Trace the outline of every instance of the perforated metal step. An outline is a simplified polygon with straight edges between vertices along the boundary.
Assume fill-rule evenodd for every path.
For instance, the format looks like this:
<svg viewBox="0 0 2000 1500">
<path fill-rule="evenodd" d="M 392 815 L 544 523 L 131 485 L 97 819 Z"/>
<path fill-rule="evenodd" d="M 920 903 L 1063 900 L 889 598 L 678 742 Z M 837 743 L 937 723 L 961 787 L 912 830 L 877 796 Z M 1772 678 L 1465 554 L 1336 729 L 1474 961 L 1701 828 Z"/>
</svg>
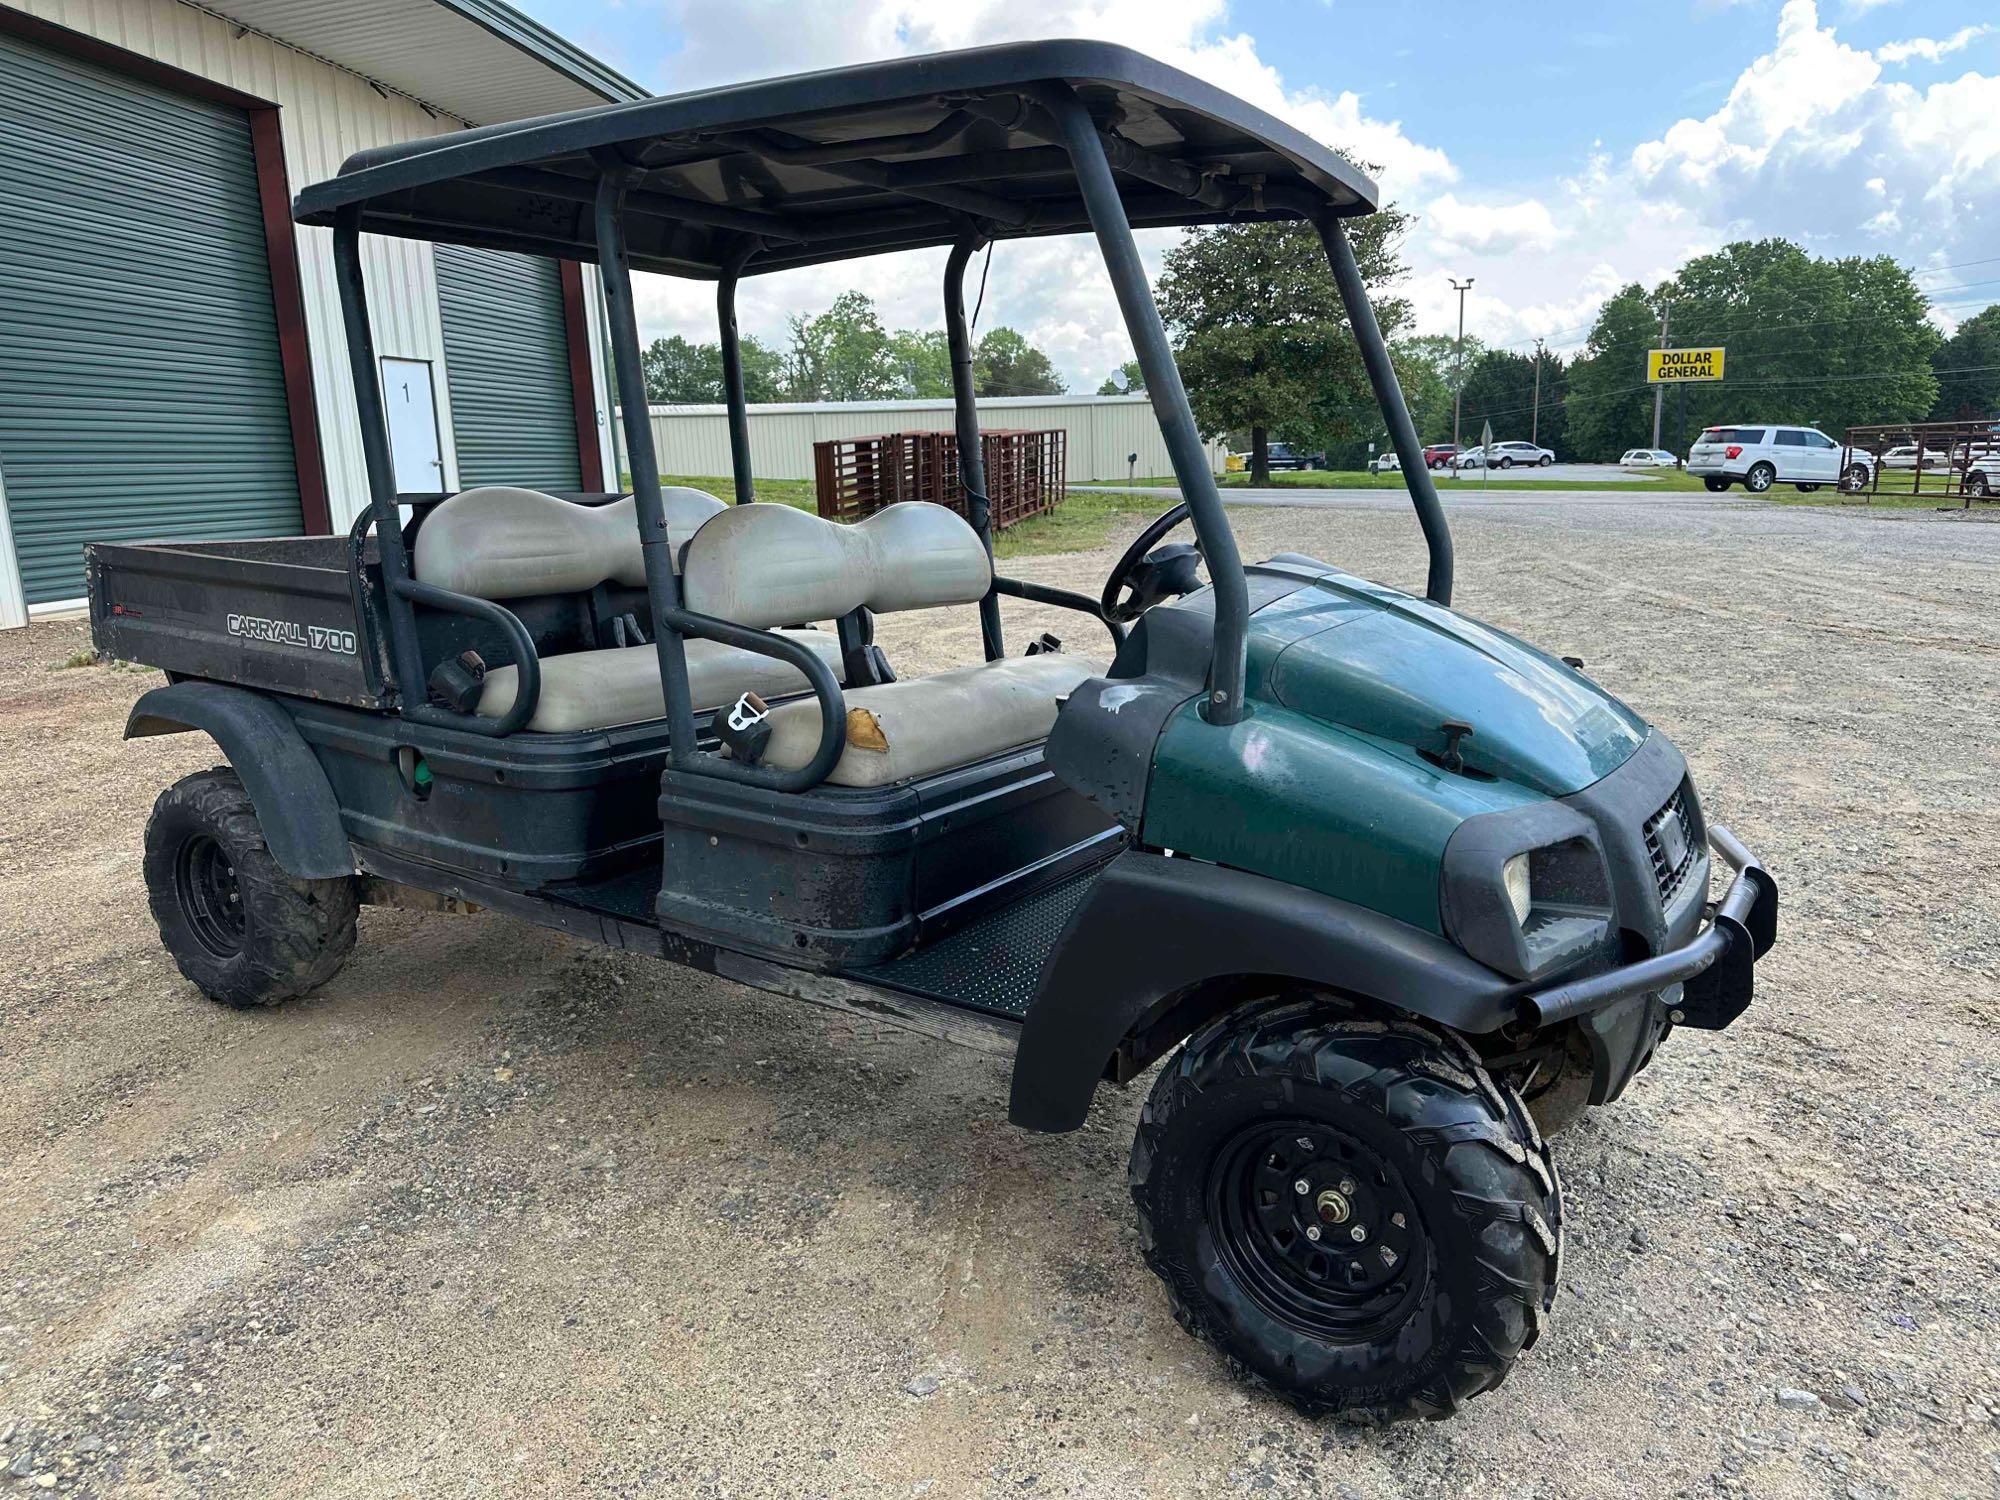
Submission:
<svg viewBox="0 0 2000 1500">
<path fill-rule="evenodd" d="M 985 916 L 915 952 L 882 965 L 854 971 L 854 977 L 958 1005 L 1023 1020 L 1037 988 L 1044 963 L 1073 912 L 1081 904 L 1103 867 L 1098 866 Z"/>
</svg>

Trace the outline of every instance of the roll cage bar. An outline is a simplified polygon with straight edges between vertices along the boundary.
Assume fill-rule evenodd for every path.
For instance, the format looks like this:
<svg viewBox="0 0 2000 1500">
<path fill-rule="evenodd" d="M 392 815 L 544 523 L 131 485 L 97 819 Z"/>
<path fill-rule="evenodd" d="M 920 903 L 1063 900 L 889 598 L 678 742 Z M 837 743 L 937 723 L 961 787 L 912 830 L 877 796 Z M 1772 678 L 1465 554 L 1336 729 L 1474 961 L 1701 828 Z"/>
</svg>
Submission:
<svg viewBox="0 0 2000 1500">
<path fill-rule="evenodd" d="M 404 717 L 489 735 L 513 733 L 532 719 L 539 688 L 539 662 L 527 630 L 509 609 L 415 580 L 404 542 L 359 250 L 363 231 L 576 257 L 599 265 L 675 768 L 791 792 L 820 783 L 845 747 L 845 702 L 836 677 L 816 654 L 781 636 L 685 609 L 668 530 L 645 390 L 631 279 L 633 267 L 714 278 L 736 503 L 755 499 L 734 298 L 743 275 L 948 242 L 943 290 L 962 488 L 969 520 L 992 556 L 992 540 L 962 281 L 973 253 L 993 239 L 1089 230 L 1097 239 L 1213 582 L 1214 648 L 1202 715 L 1221 726 L 1244 718 L 1248 591 L 1238 550 L 1133 236 L 1134 226 L 1305 219 L 1320 237 L 1430 550 L 1427 597 L 1448 606 L 1454 569 L 1450 533 L 1341 219 L 1374 208 L 1373 184 L 1343 159 L 1231 96 L 1123 48 L 1066 42 L 979 49 L 585 111 L 364 153 L 298 199 L 299 221 L 330 226 L 384 588 L 390 659 Z M 790 772 L 733 760 L 700 748 L 683 642 L 706 638 L 785 660 L 803 673 L 821 707 L 822 738 L 811 763 Z M 479 617 L 504 631 L 518 657 L 519 691 L 507 715 L 487 720 L 429 703 L 415 620 L 417 605 Z M 1002 656 L 1001 594 L 1083 610 L 1120 635 L 1091 598 L 997 576 L 979 606 L 984 656 Z"/>
</svg>

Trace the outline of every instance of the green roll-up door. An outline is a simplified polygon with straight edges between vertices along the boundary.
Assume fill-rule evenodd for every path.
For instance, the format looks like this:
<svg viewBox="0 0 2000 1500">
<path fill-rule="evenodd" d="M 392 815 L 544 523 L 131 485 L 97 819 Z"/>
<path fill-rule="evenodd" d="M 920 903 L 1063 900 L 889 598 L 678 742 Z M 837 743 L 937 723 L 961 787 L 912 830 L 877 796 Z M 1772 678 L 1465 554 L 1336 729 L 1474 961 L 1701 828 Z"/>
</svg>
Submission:
<svg viewBox="0 0 2000 1500">
<path fill-rule="evenodd" d="M 0 34 L 0 470 L 28 602 L 78 598 L 85 592 L 82 548 L 85 541 L 150 538 L 239 538 L 300 532 L 300 501 L 249 123 L 242 110 L 185 96 Z"/>
<path fill-rule="evenodd" d="M 579 490 L 582 485 L 559 265 L 549 258 L 439 244 L 434 254 L 445 349 L 450 415 L 461 487 L 501 483 L 550 490 Z"/>
</svg>

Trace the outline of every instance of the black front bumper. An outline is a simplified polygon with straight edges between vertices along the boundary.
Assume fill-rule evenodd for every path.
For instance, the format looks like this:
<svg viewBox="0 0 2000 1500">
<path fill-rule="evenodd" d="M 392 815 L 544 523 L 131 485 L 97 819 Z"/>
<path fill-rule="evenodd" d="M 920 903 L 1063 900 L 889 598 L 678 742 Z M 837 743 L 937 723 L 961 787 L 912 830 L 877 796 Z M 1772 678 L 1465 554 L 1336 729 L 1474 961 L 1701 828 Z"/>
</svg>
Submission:
<svg viewBox="0 0 2000 1500">
<path fill-rule="evenodd" d="M 1521 1000 L 1523 1019 L 1539 1028 L 1591 1015 L 1621 1002 L 1681 987 L 1681 993 L 1668 1010 L 1667 1020 L 1701 1029 L 1722 1029 L 1748 1007 L 1754 991 L 1754 965 L 1775 942 L 1778 898 L 1776 883 L 1750 852 L 1722 826 L 1711 825 L 1707 841 L 1738 873 L 1724 897 L 1713 905 L 1708 923 L 1685 944 L 1630 964 L 1531 993 Z"/>
</svg>

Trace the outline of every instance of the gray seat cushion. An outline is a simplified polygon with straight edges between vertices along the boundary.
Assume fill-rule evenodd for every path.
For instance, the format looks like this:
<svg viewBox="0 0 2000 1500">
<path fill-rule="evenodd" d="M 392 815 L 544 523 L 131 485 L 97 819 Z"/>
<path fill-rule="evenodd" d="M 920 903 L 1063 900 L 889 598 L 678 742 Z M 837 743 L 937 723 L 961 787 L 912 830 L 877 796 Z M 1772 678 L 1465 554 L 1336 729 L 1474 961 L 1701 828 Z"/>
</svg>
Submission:
<svg viewBox="0 0 2000 1500">
<path fill-rule="evenodd" d="M 555 733 L 597 729 L 664 717 L 665 707 L 656 648 L 651 644 L 577 652 L 543 659 L 537 708 L 527 727 L 532 732 Z M 795 667 L 774 658 L 703 638 L 684 641 L 693 705 L 698 711 L 733 703 L 746 690 L 768 698 L 806 691 L 809 683 Z M 488 672 L 476 713 L 498 719 L 513 705 L 518 688 L 518 669 L 509 664 Z M 799 629 L 774 632 L 805 644 L 823 659 L 838 678 L 842 667 L 837 637 L 831 632 Z"/>
<path fill-rule="evenodd" d="M 1061 698 L 1101 668 L 1081 657 L 1052 653 L 976 664 L 920 678 L 851 690 L 844 694 L 848 711 L 847 744 L 828 781 L 839 786 L 870 787 L 935 773 L 1046 738 L 1054 724 Z M 773 708 L 770 719 L 773 733 L 763 761 L 786 770 L 808 764 L 819 743 L 821 715 L 817 699 L 805 698 Z"/>
<path fill-rule="evenodd" d="M 494 600 L 585 591 L 607 581 L 638 588 L 647 581 L 633 498 L 629 496 L 602 506 L 581 505 L 538 491 L 502 485 L 464 490 L 436 507 L 418 530 L 413 561 L 414 576 L 420 581 L 477 597 Z M 707 521 L 726 507 L 714 497 L 686 487 L 667 487 L 662 496 L 670 540 L 678 549 Z"/>
</svg>

